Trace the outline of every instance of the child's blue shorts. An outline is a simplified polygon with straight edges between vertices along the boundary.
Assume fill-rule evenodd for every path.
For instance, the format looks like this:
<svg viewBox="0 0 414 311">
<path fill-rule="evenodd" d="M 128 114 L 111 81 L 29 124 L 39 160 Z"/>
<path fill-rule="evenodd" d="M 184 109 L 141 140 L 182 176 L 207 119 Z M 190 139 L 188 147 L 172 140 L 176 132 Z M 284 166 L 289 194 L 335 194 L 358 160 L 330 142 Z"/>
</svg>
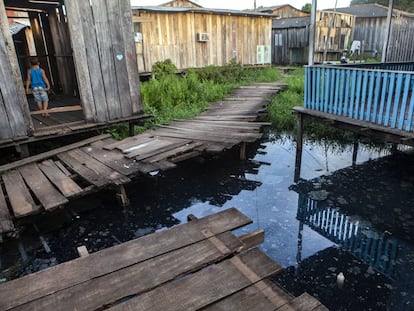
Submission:
<svg viewBox="0 0 414 311">
<path fill-rule="evenodd" d="M 34 87 L 32 90 L 32 91 L 34 98 L 35 102 L 48 102 L 49 100 L 47 92 L 44 88 L 39 86 L 40 87 Z"/>
</svg>

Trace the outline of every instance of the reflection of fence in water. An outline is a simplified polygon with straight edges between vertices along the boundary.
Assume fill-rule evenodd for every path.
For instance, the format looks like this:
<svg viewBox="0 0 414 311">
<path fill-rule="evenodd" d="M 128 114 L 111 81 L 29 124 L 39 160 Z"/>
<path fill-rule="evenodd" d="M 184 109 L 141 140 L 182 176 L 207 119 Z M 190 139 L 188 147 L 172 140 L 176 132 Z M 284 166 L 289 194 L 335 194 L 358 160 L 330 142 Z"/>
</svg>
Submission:
<svg viewBox="0 0 414 311">
<path fill-rule="evenodd" d="M 392 238 L 387 234 L 381 233 L 372 228 L 365 226 L 358 220 L 353 220 L 348 216 L 337 210 L 327 206 L 319 206 L 318 202 L 306 197 L 303 193 L 299 195 L 299 206 L 297 216 L 298 220 L 304 223 L 314 230 L 335 243 L 341 245 L 343 249 L 348 250 L 354 255 L 383 273 L 392 279 L 397 255 L 398 241 Z"/>
</svg>

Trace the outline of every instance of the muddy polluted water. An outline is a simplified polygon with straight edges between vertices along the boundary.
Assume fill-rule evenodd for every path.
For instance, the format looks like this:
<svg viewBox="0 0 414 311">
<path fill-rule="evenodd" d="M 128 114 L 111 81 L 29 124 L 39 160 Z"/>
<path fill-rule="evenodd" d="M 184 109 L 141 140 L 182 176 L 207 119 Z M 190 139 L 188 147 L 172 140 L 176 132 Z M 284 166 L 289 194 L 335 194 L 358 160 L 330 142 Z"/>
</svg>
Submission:
<svg viewBox="0 0 414 311">
<path fill-rule="evenodd" d="M 252 224 L 235 233 L 240 234 L 259 229 L 265 230 L 265 242 L 260 246 L 267 254 L 286 269 L 271 278 L 295 296 L 307 291 L 332 310 L 410 310 L 414 301 L 414 213 L 412 209 L 414 205 L 414 155 L 408 150 L 394 154 L 360 145 L 356 167 L 352 165 L 352 145 L 338 149 L 326 142 L 305 142 L 300 180 L 294 183 L 295 143 L 287 136 L 276 136 L 269 131 L 262 140 L 248 147 L 248 161 L 239 161 L 237 150 L 209 159 L 199 159 L 182 164 L 176 169 L 162 173 L 156 172 L 147 177 L 137 179 L 126 187 L 132 204 L 126 208 L 121 208 L 111 191 L 105 191 L 72 203 L 64 209 L 49 216 L 30 219 L 31 223 L 21 224 L 19 235 L 14 239 L 5 239 L 0 245 L 0 283 L 79 257 L 76 248 L 83 245 L 93 252 L 185 222 L 188 214 L 202 217 L 234 206 L 254 220 Z"/>
</svg>

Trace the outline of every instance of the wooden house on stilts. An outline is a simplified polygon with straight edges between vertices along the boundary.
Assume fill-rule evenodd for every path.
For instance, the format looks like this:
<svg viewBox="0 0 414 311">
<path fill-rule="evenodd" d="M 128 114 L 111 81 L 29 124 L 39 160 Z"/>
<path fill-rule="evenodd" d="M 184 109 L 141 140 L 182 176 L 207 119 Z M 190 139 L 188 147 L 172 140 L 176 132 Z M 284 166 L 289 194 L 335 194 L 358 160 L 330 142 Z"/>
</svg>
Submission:
<svg viewBox="0 0 414 311">
<path fill-rule="evenodd" d="M 143 117 L 139 87 L 139 79 L 134 39 L 130 0 L 102 0 L 80 1 L 56 0 L 2 0 L 0 4 L 0 71 L 0 146 L 26 145 L 37 140 L 102 128 L 121 122 L 135 123 Z M 28 61 L 31 56 L 37 56 L 52 85 L 51 101 L 49 105 L 50 118 L 43 117 L 36 109 L 32 97 L 25 94 L 24 86 Z M 27 42 L 17 42 L 11 31 L 10 26 L 17 14 L 20 21 L 25 19 L 30 31 L 26 36 Z"/>
</svg>

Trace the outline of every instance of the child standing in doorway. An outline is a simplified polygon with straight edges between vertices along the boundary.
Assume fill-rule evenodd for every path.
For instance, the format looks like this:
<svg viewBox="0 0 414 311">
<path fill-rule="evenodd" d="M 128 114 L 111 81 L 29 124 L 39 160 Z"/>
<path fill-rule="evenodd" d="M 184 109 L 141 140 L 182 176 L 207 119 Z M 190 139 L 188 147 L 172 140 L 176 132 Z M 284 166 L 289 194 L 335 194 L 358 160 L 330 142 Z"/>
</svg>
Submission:
<svg viewBox="0 0 414 311">
<path fill-rule="evenodd" d="M 47 117 L 50 115 L 47 112 L 49 100 L 47 90 L 48 92 L 50 88 L 50 84 L 48 79 L 46 76 L 45 72 L 39 65 L 39 61 L 36 57 L 30 60 L 31 69 L 28 69 L 27 75 L 26 92 L 27 94 L 29 90 L 29 86 L 31 87 L 35 102 L 36 102 L 38 109 L 42 111 L 42 116 Z"/>
</svg>

